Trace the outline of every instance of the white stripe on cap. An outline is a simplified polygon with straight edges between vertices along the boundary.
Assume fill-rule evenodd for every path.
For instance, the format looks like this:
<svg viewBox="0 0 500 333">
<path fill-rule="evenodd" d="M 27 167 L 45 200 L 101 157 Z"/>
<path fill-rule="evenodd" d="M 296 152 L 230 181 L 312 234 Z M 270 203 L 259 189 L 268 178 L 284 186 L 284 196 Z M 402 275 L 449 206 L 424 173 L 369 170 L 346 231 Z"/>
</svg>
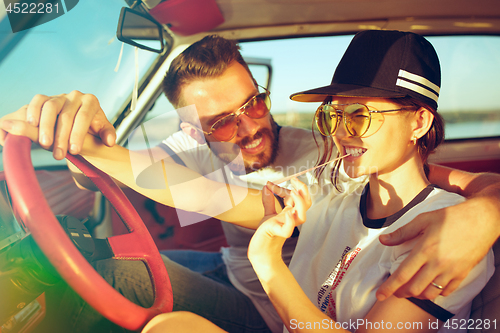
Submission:
<svg viewBox="0 0 500 333">
<path fill-rule="evenodd" d="M 399 79 L 398 79 L 396 83 L 396 85 L 414 91 L 431 99 L 432 99 L 437 102 L 438 100 L 438 95 L 427 89 L 423 87 L 413 83 Z"/>
<path fill-rule="evenodd" d="M 440 87 L 423 77 L 406 71 L 401 69 L 400 68 L 398 75 L 398 79 L 395 85 L 414 91 L 430 98 L 437 102 L 439 93 L 440 91 Z M 415 82 L 420 84 L 425 87 L 407 81 L 407 80 Z"/>
</svg>

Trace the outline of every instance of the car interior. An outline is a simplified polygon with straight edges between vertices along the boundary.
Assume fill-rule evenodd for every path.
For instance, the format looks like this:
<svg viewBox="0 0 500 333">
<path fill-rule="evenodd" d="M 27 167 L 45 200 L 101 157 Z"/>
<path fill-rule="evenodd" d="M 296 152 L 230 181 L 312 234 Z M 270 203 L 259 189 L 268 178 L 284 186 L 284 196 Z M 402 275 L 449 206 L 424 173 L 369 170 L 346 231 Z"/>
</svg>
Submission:
<svg viewBox="0 0 500 333">
<path fill-rule="evenodd" d="M 117 142 L 132 149 L 143 149 L 158 144 L 169 135 L 179 130 L 179 119 L 161 91 L 162 79 L 172 60 L 189 45 L 207 35 L 214 34 L 239 41 L 243 55 L 258 83 L 271 90 L 272 110 L 277 123 L 311 129 L 312 116 L 317 105 L 296 105 L 288 99 L 290 94 L 318 84 L 329 84 L 332 71 L 353 35 L 359 31 L 369 29 L 402 30 L 424 34 L 435 46 L 442 61 L 443 81 L 450 89 L 442 92 L 440 106 L 447 128 L 446 141 L 431 158 L 431 162 L 466 171 L 500 173 L 500 104 L 497 98 L 500 69 L 500 3 L 496 0 L 362 0 L 356 1 L 324 0 L 113 0 L 112 15 L 97 14 L 96 18 L 112 26 L 124 54 L 120 66 L 128 70 L 126 78 L 118 77 L 125 84 L 105 83 L 119 90 L 114 100 L 101 104 L 114 112 L 107 115 L 117 130 Z M 157 250 L 186 249 L 215 252 L 227 244 L 219 221 L 213 218 L 182 227 L 177 210 L 153 201 L 130 189 L 119 190 L 108 176 L 89 169 L 87 176 L 103 183 L 99 192 L 84 191 L 76 186 L 65 162 L 55 161 L 48 152 L 25 140 L 12 140 L 12 146 L 3 148 L 0 178 L 0 332 L 60 332 L 57 321 L 61 313 L 60 291 L 71 286 L 88 302 L 102 310 L 117 302 L 126 303 L 92 270 L 91 262 L 120 255 L 138 258 L 154 271 L 156 287 L 162 285 L 166 273 Z M 22 88 L 22 83 L 8 83 L 4 68 L 16 64 L 17 52 L 30 37 L 25 36 L 34 25 L 33 20 L 24 20 L 25 32 L 0 33 L 0 80 L 6 83 L 0 89 L 4 95 Z M 118 324 L 132 330 L 140 330 L 155 313 L 168 311 L 169 301 L 163 291 L 149 310 L 131 303 L 107 315 Z M 496 271 L 482 292 L 473 300 L 471 320 L 500 319 L 500 272 Z M 103 5 L 98 1 L 88 3 L 65 1 L 66 16 L 77 15 L 81 7 L 92 5 L 91 11 L 98 13 Z M 0 12 L 0 27 L 10 30 L 7 4 L 5 13 Z M 494 246 L 496 268 L 500 263 L 500 242 Z M 12 98 L 18 107 L 30 102 L 22 94 L 16 101 Z M 119 55 L 114 52 L 107 67 L 113 67 Z M 469 332 L 495 332 L 493 326 L 488 329 L 470 329 Z M 85 161 L 75 158 L 75 163 L 86 169 Z M 139 61 L 133 50 L 134 46 L 141 50 Z M 16 110 L 5 107 L 0 116 Z M 89 76 L 101 75 L 86 67 Z M 32 63 L 37 59 L 28 58 L 21 61 Z M 38 3 L 57 3 L 52 0 L 42 0 Z M 107 44 L 107 34 L 100 42 Z M 85 48 L 74 50 L 85 54 Z M 81 25 L 83 32 L 91 28 Z M 142 242 L 145 246 L 130 246 Z"/>
</svg>

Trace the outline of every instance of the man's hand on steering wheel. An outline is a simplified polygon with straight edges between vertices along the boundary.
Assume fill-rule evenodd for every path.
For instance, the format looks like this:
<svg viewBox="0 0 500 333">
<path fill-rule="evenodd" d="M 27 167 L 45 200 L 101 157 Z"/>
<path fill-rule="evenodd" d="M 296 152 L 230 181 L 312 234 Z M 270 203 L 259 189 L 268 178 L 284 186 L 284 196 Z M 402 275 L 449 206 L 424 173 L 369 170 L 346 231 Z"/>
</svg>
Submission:
<svg viewBox="0 0 500 333">
<path fill-rule="evenodd" d="M 67 152 L 77 155 L 81 150 L 85 135 L 89 133 L 100 138 L 108 146 L 114 146 L 116 139 L 116 133 L 114 128 L 108 120 L 97 99 L 94 95 L 82 93 L 78 91 L 72 91 L 71 93 L 54 96 L 36 95 L 29 104 L 10 114 L 0 118 L 0 144 L 4 145 L 6 133 L 29 136 L 32 141 L 39 143 L 43 148 L 52 150 L 54 158 L 60 160 L 64 158 Z M 31 130 L 33 128 L 39 128 L 36 137 Z M 30 132 L 23 132 L 28 129 L 30 127 Z M 16 123 L 21 120 L 24 124 Z M 28 128 L 20 128 L 24 125 Z M 19 132 L 14 134 L 12 130 Z"/>
</svg>

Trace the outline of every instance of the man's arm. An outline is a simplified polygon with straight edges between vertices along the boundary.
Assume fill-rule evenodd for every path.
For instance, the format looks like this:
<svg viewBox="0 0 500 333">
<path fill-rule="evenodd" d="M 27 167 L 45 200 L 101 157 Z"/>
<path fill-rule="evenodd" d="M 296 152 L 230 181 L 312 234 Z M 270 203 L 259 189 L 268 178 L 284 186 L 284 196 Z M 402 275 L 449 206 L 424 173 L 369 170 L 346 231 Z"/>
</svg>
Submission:
<svg viewBox="0 0 500 333">
<path fill-rule="evenodd" d="M 219 218 L 247 228 L 256 229 L 264 214 L 264 210 L 261 203 L 261 192 L 254 190 L 212 181 L 189 169 L 174 163 L 170 163 L 162 160 L 152 165 L 150 158 L 144 158 L 144 154 L 131 151 L 118 145 L 111 147 L 105 145 L 93 135 L 87 134 L 80 152 L 89 162 L 115 179 L 145 196 L 162 204 Z M 5 117 L 0 120 L 0 127 L 3 131 L 17 135 L 23 135 L 38 143 L 39 128 L 29 124 L 23 120 L 18 120 L 14 117 Z M 149 180 L 157 183 L 164 184 L 163 189 L 152 189 L 138 185 L 137 172 L 144 177 L 155 177 Z M 228 193 L 231 193 L 232 198 L 240 198 L 241 202 L 228 198 Z M 281 210 L 278 201 L 275 201 L 277 208 Z M 170 184 L 167 175 L 175 184 Z M 175 199 L 171 191 L 175 191 Z"/>
<path fill-rule="evenodd" d="M 90 179 L 83 174 L 78 168 L 68 161 L 67 164 L 73 178 L 77 186 L 82 189 L 93 191 L 99 191 L 99 190 Z M 154 147 L 148 150 L 139 150 L 134 152 L 141 155 L 142 155 L 146 158 L 149 158 L 151 153 L 155 158 L 157 160 L 163 160 L 168 163 L 176 163 L 164 150 L 159 147 Z M 115 178 L 114 180 L 120 188 L 126 188 L 127 186 Z"/>
<path fill-rule="evenodd" d="M 78 91 L 73 91 L 68 94 L 62 94 L 55 96 L 35 95 L 29 103 L 17 111 L 5 116 L 2 120 L 12 119 L 25 121 L 29 124 L 39 128 L 37 142 L 45 149 L 51 149 L 55 159 L 60 160 L 64 158 L 68 152 L 72 154 L 78 154 L 82 148 L 86 133 L 99 137 L 104 144 L 110 147 L 114 145 L 116 140 L 116 132 L 113 126 L 108 120 L 97 98 L 91 94 L 84 94 Z M 97 187 L 77 168 L 68 161 L 68 167 L 76 184 L 79 188 L 94 191 L 98 191 Z M 161 149 L 156 147 L 152 149 L 155 156 L 162 154 L 168 159 L 168 155 Z M 0 128 L 0 144 L 4 144 L 6 132 Z M 115 180 L 121 188 L 126 186 L 116 180 Z M 144 150 L 144 154 L 151 153 Z"/>
<path fill-rule="evenodd" d="M 500 235 L 500 175 L 489 173 L 474 174 L 440 166 L 432 165 L 429 180 L 446 190 L 458 193 L 468 198 L 464 203 L 419 215 L 412 222 L 390 234 L 381 236 L 380 240 L 383 244 L 391 246 L 400 244 L 415 238 L 419 238 L 411 253 L 395 272 L 379 289 L 377 293 L 379 300 L 385 299 L 393 294 L 399 297 L 414 297 L 432 299 L 440 294 L 445 296 L 454 291 L 469 272 L 486 254 L 493 245 Z M 431 285 L 432 282 L 445 287 L 443 291 Z"/>
<path fill-rule="evenodd" d="M 429 181 L 450 192 L 454 192 L 468 198 L 479 196 L 488 196 L 492 195 L 499 200 L 500 197 L 498 192 L 500 187 L 500 175 L 493 173 L 472 173 L 447 167 L 433 164 L 431 164 L 430 167 Z"/>
</svg>

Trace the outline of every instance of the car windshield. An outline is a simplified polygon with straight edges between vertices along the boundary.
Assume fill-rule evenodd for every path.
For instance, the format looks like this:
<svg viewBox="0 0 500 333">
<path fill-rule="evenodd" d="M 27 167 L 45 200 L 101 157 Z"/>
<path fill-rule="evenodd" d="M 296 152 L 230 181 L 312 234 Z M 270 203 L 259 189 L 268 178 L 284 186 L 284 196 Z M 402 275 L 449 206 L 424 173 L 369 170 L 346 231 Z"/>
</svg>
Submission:
<svg viewBox="0 0 500 333">
<path fill-rule="evenodd" d="M 116 28 L 121 7 L 126 3 L 122 0 L 88 0 L 79 2 L 76 8 L 53 20 L 34 28 L 15 34 L 19 42 L 9 50 L 0 52 L 0 90 L 2 94 L 0 116 L 10 113 L 29 102 L 35 94 L 53 95 L 76 90 L 96 95 L 109 120 L 115 119 L 129 101 L 136 77 L 135 54 L 133 46 L 120 43 L 116 38 Z M 446 120 L 446 139 L 454 139 L 500 136 L 500 115 L 496 98 L 496 81 L 500 74 L 500 38 L 496 36 L 443 36 L 428 38 L 436 49 L 442 62 L 443 82 L 439 110 Z M 275 118 L 282 124 L 310 128 L 311 115 L 317 106 L 309 103 L 290 102 L 289 95 L 294 92 L 329 84 L 334 69 L 352 36 L 334 36 L 250 42 L 241 42 L 243 55 L 247 58 L 268 59 L 273 67 L 273 78 L 270 87 Z M 158 57 L 156 53 L 138 50 L 138 77 L 142 79 Z M 162 95 L 147 118 L 173 109 Z M 11 35 L 8 19 L 5 15 L 0 23 L 0 42 Z M 177 123 L 173 120 L 172 131 L 177 130 Z M 164 127 L 160 137 L 166 136 Z"/>
<path fill-rule="evenodd" d="M 16 34 L 12 34 L 7 16 L 0 12 L 1 25 L 0 34 L 0 41 L 10 38 L 20 40 L 15 46 L 1 52 L 6 57 L 0 57 L 0 91 L 2 95 L 0 116 L 10 113 L 29 102 L 35 94 L 53 95 L 77 90 L 97 96 L 104 111 L 109 119 L 113 119 L 128 99 L 133 89 L 136 73 L 134 47 L 124 44 L 119 68 L 115 72 L 120 56 L 122 44 L 115 36 L 121 7 L 126 5 L 124 0 L 87 0 L 79 2 L 75 8 L 54 20 Z M 146 72 L 158 57 L 158 53 L 138 50 L 138 63 L 139 77 L 143 77 Z M 0 6 L 1 11 L 4 7 Z"/>
</svg>

